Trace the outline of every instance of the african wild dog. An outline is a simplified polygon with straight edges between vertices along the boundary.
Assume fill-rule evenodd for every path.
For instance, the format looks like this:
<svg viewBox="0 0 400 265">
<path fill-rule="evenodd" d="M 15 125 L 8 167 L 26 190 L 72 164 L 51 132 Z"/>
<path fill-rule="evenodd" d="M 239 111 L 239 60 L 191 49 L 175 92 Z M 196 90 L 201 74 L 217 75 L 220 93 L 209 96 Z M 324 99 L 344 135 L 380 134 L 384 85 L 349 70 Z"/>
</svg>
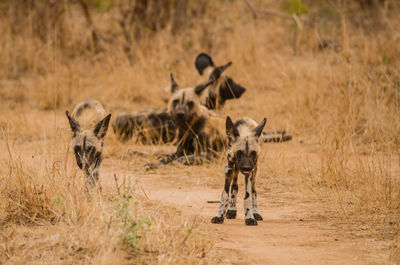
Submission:
<svg viewBox="0 0 400 265">
<path fill-rule="evenodd" d="M 145 111 L 140 111 L 133 114 L 121 114 L 116 117 L 112 124 L 114 132 L 121 140 L 126 141 L 135 136 L 136 141 L 145 144 L 154 144 L 171 142 L 175 139 L 176 133 L 176 129 L 168 114 L 168 110 L 166 107 L 161 109 L 157 109 Z M 180 87 L 175 80 L 173 74 L 170 74 L 171 82 L 171 92 L 176 90 Z"/>
<path fill-rule="evenodd" d="M 72 144 L 78 167 L 83 170 L 85 176 L 86 190 L 88 192 L 88 187 L 95 187 L 99 178 L 99 169 L 102 159 L 103 140 L 106 134 L 109 124 L 111 113 L 106 116 L 106 113 L 102 105 L 96 100 L 89 99 L 77 104 L 71 116 L 67 109 L 66 113 L 72 132 Z"/>
<path fill-rule="evenodd" d="M 259 139 L 266 122 L 265 118 L 259 125 L 253 120 L 249 118 L 242 118 L 233 123 L 229 115 L 226 119 L 226 133 L 228 138 L 227 155 L 227 164 L 225 168 L 225 184 L 222 192 L 219 210 L 216 215 L 211 221 L 213 223 L 223 223 L 225 216 L 229 219 L 236 219 L 236 201 L 238 190 L 237 180 L 239 171 L 245 176 L 245 185 L 246 191 L 244 201 L 245 225 L 257 225 L 257 220 L 263 220 L 262 216 L 259 214 L 257 206 L 257 197 L 255 185 L 255 181 L 257 170 L 257 162 L 260 151 Z M 230 201 L 229 203 L 229 191 L 231 188 Z"/>
<path fill-rule="evenodd" d="M 206 74 L 207 79 L 213 79 L 214 81 L 201 96 L 201 104 L 205 106 L 209 109 L 219 109 L 223 107 L 226 101 L 231 99 L 240 98 L 241 96 L 246 90 L 245 88 L 235 82 L 234 82 L 232 78 L 223 73 L 232 63 L 230 62 L 222 66 L 216 67 L 212 59 L 209 55 L 205 53 L 200 53 L 197 57 L 195 61 L 195 65 L 200 75 Z"/>
<path fill-rule="evenodd" d="M 201 93 L 214 81 L 210 80 L 209 81 L 198 85 L 194 88 L 190 88 L 180 89 L 173 94 L 168 103 L 168 113 L 177 130 L 178 134 L 177 147 L 174 153 L 159 160 L 158 164 L 166 164 L 176 160 L 186 164 L 191 164 L 196 162 L 200 162 L 217 154 L 225 148 L 225 136 L 223 132 L 224 122 L 221 118 L 216 115 L 211 111 L 200 104 L 200 99 Z M 149 168 L 154 168 L 157 164 L 148 164 Z"/>
<path fill-rule="evenodd" d="M 168 113 L 168 108 L 146 111 L 130 114 L 121 114 L 116 117 L 112 125 L 114 131 L 121 140 L 127 140 L 131 138 L 135 135 L 136 141 L 146 144 L 149 143 L 165 143 L 172 142 L 176 136 L 176 129 Z M 206 74 L 207 81 L 213 80 L 208 89 L 203 92 L 200 101 L 201 104 L 212 110 L 217 109 L 221 109 L 224 105 L 226 100 L 238 98 L 244 93 L 246 89 L 233 81 L 231 77 L 227 76 L 224 72 L 231 64 L 231 62 L 221 66 L 215 66 L 210 56 L 204 53 L 200 53 L 195 60 L 195 65 L 200 75 Z M 171 81 L 170 92 L 173 94 L 180 88 L 171 74 Z"/>
<path fill-rule="evenodd" d="M 176 136 L 176 129 L 171 120 L 168 114 L 167 107 L 162 109 L 158 109 L 142 111 L 132 114 L 127 113 L 118 115 L 112 123 L 113 131 L 122 141 L 126 141 L 135 136 L 135 141 L 144 144 L 156 144 L 172 142 Z"/>
</svg>

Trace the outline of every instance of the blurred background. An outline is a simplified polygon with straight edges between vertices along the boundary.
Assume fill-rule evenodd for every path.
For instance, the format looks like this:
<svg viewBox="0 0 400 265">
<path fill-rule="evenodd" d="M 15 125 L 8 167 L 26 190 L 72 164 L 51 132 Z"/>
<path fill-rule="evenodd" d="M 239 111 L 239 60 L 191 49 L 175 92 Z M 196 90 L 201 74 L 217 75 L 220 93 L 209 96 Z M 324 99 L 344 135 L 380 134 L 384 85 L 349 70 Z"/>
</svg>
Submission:
<svg viewBox="0 0 400 265">
<path fill-rule="evenodd" d="M 231 102 L 227 109 L 230 114 L 240 107 L 240 112 L 258 119 L 268 115 L 271 127 L 290 129 L 301 134 L 314 133 L 325 126 L 342 126 L 342 132 L 351 136 L 362 135 L 367 142 L 384 138 L 398 141 L 399 121 L 399 2 L 394 0 L 320 0 L 285 0 L 277 1 L 245 0 L 241 1 L 227 0 L 210 1 L 200 0 L 139 0 L 135 1 L 81 0 L 62 1 L 2 0 L 0 4 L 0 100 L 6 109 L 22 107 L 44 110 L 72 108 L 77 102 L 88 97 L 98 99 L 112 111 L 133 110 L 163 106 L 170 95 L 163 89 L 169 85 L 169 73 L 173 72 L 181 86 L 192 86 L 201 80 L 194 67 L 194 59 L 199 52 L 209 53 L 217 64 L 234 61 L 228 74 L 249 90 L 239 102 Z"/>
<path fill-rule="evenodd" d="M 217 65 L 233 60 L 233 65 L 227 73 L 248 90 L 240 100 L 231 101 L 222 113 L 236 116 L 246 115 L 258 120 L 267 115 L 271 129 L 287 129 L 304 141 L 320 142 L 325 138 L 339 137 L 365 152 L 375 149 L 388 148 L 395 151 L 399 148 L 400 114 L 400 80 L 399 71 L 400 35 L 399 2 L 394 0 L 324 0 L 318 1 L 296 0 L 267 1 L 255 0 L 225 0 L 211 1 L 176 0 L 172 1 L 140 0 L 135 1 L 81 0 L 62 1 L 2 0 L 0 4 L 0 99 L 4 114 L 15 109 L 32 110 L 59 110 L 72 109 L 77 102 L 86 98 L 97 98 L 113 113 L 165 106 L 170 94 L 163 89 L 169 85 L 169 73 L 173 72 L 182 87 L 193 86 L 201 80 L 194 67 L 194 60 L 198 53 L 205 52 L 211 55 Z M 0 120 L 0 126 L 6 127 L 7 120 L 4 115 Z"/>
</svg>

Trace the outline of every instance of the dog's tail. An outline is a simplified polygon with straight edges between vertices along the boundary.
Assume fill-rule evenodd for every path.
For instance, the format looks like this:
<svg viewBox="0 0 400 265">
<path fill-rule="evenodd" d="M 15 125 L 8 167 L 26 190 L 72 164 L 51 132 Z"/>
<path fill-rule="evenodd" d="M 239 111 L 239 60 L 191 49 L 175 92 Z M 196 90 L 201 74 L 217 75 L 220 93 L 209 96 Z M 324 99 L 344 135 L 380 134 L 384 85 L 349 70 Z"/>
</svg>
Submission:
<svg viewBox="0 0 400 265">
<path fill-rule="evenodd" d="M 265 142 L 279 143 L 288 141 L 292 140 L 292 136 L 286 134 L 286 131 L 279 131 L 275 132 L 263 132 L 262 136 L 261 137 L 262 141 Z"/>
<path fill-rule="evenodd" d="M 92 99 L 87 99 L 77 104 L 75 108 L 72 113 L 72 117 L 77 118 L 79 118 L 85 110 L 90 109 L 94 110 L 99 116 L 103 116 L 105 115 L 105 111 L 104 108 L 100 102 L 96 100 Z"/>
</svg>

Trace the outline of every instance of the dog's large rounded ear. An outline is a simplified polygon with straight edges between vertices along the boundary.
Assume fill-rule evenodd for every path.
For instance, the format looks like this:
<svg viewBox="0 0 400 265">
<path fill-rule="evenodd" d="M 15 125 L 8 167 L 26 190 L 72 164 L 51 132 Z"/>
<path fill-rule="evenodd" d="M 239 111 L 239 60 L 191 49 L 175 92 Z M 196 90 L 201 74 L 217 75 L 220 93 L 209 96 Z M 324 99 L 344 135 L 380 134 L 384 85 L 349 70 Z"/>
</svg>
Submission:
<svg viewBox="0 0 400 265">
<path fill-rule="evenodd" d="M 246 91 L 246 88 L 242 87 L 242 86 L 236 83 L 230 78 L 228 77 L 226 80 L 225 84 L 220 86 L 220 95 L 221 99 L 225 100 L 237 98 L 240 98 L 242 94 Z"/>
<path fill-rule="evenodd" d="M 246 90 L 247 89 L 242 86 L 236 83 L 235 82 L 233 86 L 232 87 L 232 91 L 235 99 L 236 98 L 240 98 L 242 94 L 246 91 Z"/>
<path fill-rule="evenodd" d="M 262 122 L 253 130 L 254 135 L 257 137 L 259 137 L 261 134 L 266 123 L 267 119 L 265 117 Z"/>
<path fill-rule="evenodd" d="M 98 123 L 96 125 L 93 132 L 95 136 L 99 139 L 100 139 L 104 138 L 106 134 L 108 129 L 111 116 L 111 114 L 109 114 L 102 120 Z"/>
<path fill-rule="evenodd" d="M 198 71 L 200 75 L 203 75 L 204 68 L 205 69 L 210 66 L 214 67 L 214 63 L 212 59 L 208 54 L 204 53 L 200 53 L 196 58 L 195 62 L 195 66 Z"/>
<path fill-rule="evenodd" d="M 229 140 L 235 140 L 239 135 L 239 133 L 236 127 L 233 122 L 229 116 L 227 116 L 226 121 L 226 133 L 228 137 Z"/>
<path fill-rule="evenodd" d="M 68 117 L 69 122 L 73 135 L 74 137 L 75 135 L 78 131 L 80 131 L 81 128 L 79 123 L 71 116 L 68 110 L 66 112 L 67 119 Z"/>
</svg>

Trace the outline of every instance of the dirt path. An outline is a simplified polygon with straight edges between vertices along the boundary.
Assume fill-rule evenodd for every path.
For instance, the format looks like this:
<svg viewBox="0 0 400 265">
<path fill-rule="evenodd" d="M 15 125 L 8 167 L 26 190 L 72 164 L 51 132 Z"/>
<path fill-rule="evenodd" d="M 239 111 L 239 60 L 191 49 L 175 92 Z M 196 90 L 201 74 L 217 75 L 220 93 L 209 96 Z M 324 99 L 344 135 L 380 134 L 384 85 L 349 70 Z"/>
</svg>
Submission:
<svg viewBox="0 0 400 265">
<path fill-rule="evenodd" d="M 270 171 L 264 162 L 264 170 L 259 172 L 259 179 L 258 206 L 265 221 L 260 221 L 256 227 L 245 226 L 243 208 L 243 177 L 239 177 L 238 214 L 235 220 L 225 219 L 224 225 L 212 224 L 210 221 L 217 211 L 219 204 L 215 203 L 207 203 L 208 200 L 219 200 L 223 184 L 223 177 L 214 178 L 209 175 L 221 165 L 213 165 L 201 167 L 166 166 L 156 173 L 142 171 L 136 166 L 148 162 L 149 158 L 135 157 L 125 163 L 135 163 L 128 171 L 121 172 L 120 176 L 127 173 L 132 174 L 138 181 L 139 188 L 135 191 L 142 191 L 149 199 L 158 201 L 162 204 L 172 206 L 180 209 L 185 213 L 198 216 L 199 223 L 209 231 L 212 238 L 216 238 L 214 249 L 220 257 L 227 260 L 226 264 L 340 264 L 388 264 L 388 254 L 382 251 L 382 242 L 375 239 L 367 239 L 341 232 L 329 224 L 329 215 L 324 215 L 321 206 L 317 202 L 299 198 L 291 193 L 286 185 L 296 185 L 295 183 L 285 184 L 285 173 L 279 169 L 285 168 L 285 162 L 300 159 L 305 163 L 311 164 L 315 162 L 315 147 L 292 143 L 287 145 L 269 145 L 267 154 L 262 161 L 273 161 Z M 110 180 L 109 185 L 114 186 L 113 173 L 127 166 L 115 167 L 109 162 L 105 161 L 104 168 L 105 178 Z M 272 160 L 273 157 L 279 157 L 279 160 Z M 275 177 L 267 177 L 272 173 Z"/>
<path fill-rule="evenodd" d="M 222 257 L 227 257 L 227 264 L 310 264 L 390 264 L 385 253 L 379 253 L 378 248 L 372 248 L 371 243 L 356 237 L 350 238 L 328 226 L 323 219 L 315 217 L 315 202 L 302 202 L 292 201 L 285 190 L 277 191 L 273 189 L 266 192 L 265 186 L 258 193 L 259 209 L 264 219 L 254 227 L 245 226 L 243 208 L 243 178 L 239 178 L 238 214 L 237 219 L 232 220 L 226 219 L 223 225 L 211 224 L 210 220 L 215 214 L 220 204 L 206 202 L 210 200 L 219 200 L 224 180 L 214 180 L 214 184 L 206 185 L 207 180 L 197 176 L 196 168 L 179 168 L 169 167 L 164 169 L 171 174 L 160 174 L 138 173 L 138 166 L 131 166 L 132 172 L 122 171 L 117 174 L 133 173 L 139 184 L 138 192 L 142 192 L 151 200 L 159 201 L 163 204 L 173 206 L 189 214 L 199 216 L 202 224 L 217 241 L 214 250 Z M 118 160 L 115 165 L 109 160 L 105 160 L 103 166 L 103 185 L 115 186 L 113 175 L 124 162 Z M 304 153 L 297 150 L 295 146 L 289 146 L 288 157 L 301 153 L 304 158 Z M 194 177 L 188 176 L 182 176 L 188 171 L 192 172 Z M 270 156 L 276 156 L 280 155 L 271 149 Z M 143 165 L 146 160 L 136 162 Z M 276 149 L 288 148 L 287 145 Z"/>
<path fill-rule="evenodd" d="M 284 203 L 287 198 L 275 194 L 273 200 L 264 194 L 259 194 L 259 207 L 264 219 L 255 227 L 244 226 L 243 210 L 241 206 L 243 200 L 238 200 L 238 217 L 234 220 L 226 219 L 223 225 L 210 224 L 210 220 L 217 211 L 218 204 L 211 204 L 206 201 L 219 199 L 221 190 L 205 187 L 201 185 L 189 185 L 184 182 L 178 182 L 172 177 L 156 175 L 145 175 L 138 178 L 149 199 L 158 200 L 165 204 L 173 205 L 191 214 L 199 215 L 206 225 L 210 232 L 217 235 L 218 240 L 215 246 L 215 250 L 228 257 L 232 264 L 385 264 L 384 258 L 367 252 L 364 243 L 360 240 L 346 238 L 336 234 L 334 230 L 323 229 L 318 220 L 312 220 L 309 209 L 314 205 Z M 239 198 L 244 197 L 239 188 Z"/>
</svg>

